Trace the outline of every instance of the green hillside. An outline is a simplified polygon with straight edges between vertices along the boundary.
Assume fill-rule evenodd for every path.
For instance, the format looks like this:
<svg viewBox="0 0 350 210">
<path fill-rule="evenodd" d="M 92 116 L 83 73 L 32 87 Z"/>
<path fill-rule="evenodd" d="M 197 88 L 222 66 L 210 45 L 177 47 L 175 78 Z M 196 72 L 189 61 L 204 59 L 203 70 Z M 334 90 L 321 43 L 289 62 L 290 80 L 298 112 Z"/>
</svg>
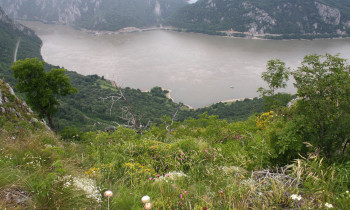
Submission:
<svg viewBox="0 0 350 210">
<path fill-rule="evenodd" d="M 41 57 L 40 53 L 41 41 L 34 33 L 35 32 L 21 25 L 15 23 L 10 19 L 7 16 L 0 7 L 0 68 L 0 78 L 4 78 L 12 84 L 14 84 L 14 80 L 12 76 L 12 72 L 10 72 L 9 68 L 12 64 L 14 60 L 14 55 L 16 47 L 17 42 L 20 41 L 20 43 L 17 54 L 17 59 L 20 59 L 36 57 Z"/>
<path fill-rule="evenodd" d="M 308 143 L 303 144 L 300 140 L 300 128 L 307 124 L 296 124 L 295 111 L 289 108 L 276 112 L 269 112 L 242 122 L 228 123 L 213 116 L 201 115 L 199 119 L 188 119 L 181 123 L 168 124 L 153 126 L 141 135 L 133 130 L 121 127 L 114 131 L 105 132 L 101 131 L 82 133 L 63 140 L 45 127 L 45 125 L 37 120 L 35 115 L 28 112 L 28 108 L 12 94 L 10 87 L 0 80 L 0 208 L 5 209 L 108 209 L 143 209 L 142 197 L 148 195 L 153 209 L 303 209 L 348 209 L 350 204 L 349 149 L 343 154 L 336 154 L 330 158 L 325 158 L 323 150 Z M 110 189 L 114 194 L 109 199 L 102 194 Z"/>
</svg>

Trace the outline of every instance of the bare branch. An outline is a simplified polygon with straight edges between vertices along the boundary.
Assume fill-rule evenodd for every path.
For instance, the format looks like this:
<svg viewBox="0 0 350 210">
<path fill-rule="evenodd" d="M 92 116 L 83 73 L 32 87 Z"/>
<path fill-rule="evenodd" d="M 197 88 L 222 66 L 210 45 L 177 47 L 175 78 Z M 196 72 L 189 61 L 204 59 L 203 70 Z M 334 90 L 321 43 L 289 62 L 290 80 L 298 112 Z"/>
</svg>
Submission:
<svg viewBox="0 0 350 210">
<path fill-rule="evenodd" d="M 99 100 L 103 100 L 103 102 L 106 100 L 110 99 L 112 100 L 112 104 L 111 104 L 110 108 L 109 112 L 110 110 L 110 117 L 111 115 L 112 109 L 114 105 L 115 102 L 120 100 L 122 97 L 120 96 L 109 96 L 104 98 L 100 97 Z"/>
<path fill-rule="evenodd" d="M 115 102 L 122 100 L 126 103 L 126 106 L 121 107 L 122 113 L 121 117 L 118 117 L 121 119 L 125 121 L 124 127 L 133 129 L 134 130 L 138 133 L 142 133 L 145 129 L 147 129 L 150 124 L 150 120 L 144 127 L 141 123 L 141 121 L 144 115 L 143 114 L 138 118 L 134 111 L 132 107 L 132 105 L 129 101 L 124 95 L 122 89 L 113 81 L 111 81 L 112 85 L 119 90 L 119 94 L 115 96 L 110 96 L 103 98 L 98 98 L 103 101 L 107 100 L 111 100 L 112 102 L 111 106 L 110 107 L 110 116 L 111 116 L 113 105 L 114 107 Z"/>
<path fill-rule="evenodd" d="M 171 123 L 169 124 L 168 125 L 166 121 L 165 123 L 166 127 L 167 132 L 168 131 L 167 135 L 167 139 L 165 140 L 168 140 L 170 136 L 170 134 L 172 130 L 172 126 L 176 118 L 176 116 L 180 109 L 183 105 L 180 103 L 180 104 L 173 115 L 171 119 Z"/>
</svg>

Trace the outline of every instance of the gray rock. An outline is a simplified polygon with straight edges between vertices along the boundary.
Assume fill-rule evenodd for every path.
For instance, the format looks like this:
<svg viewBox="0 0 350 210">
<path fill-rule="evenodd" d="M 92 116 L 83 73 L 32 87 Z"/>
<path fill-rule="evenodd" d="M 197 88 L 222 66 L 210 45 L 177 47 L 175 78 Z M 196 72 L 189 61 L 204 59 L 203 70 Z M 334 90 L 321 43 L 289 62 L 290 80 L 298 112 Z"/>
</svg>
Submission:
<svg viewBox="0 0 350 210">
<path fill-rule="evenodd" d="M 30 122 L 33 123 L 38 123 L 39 121 L 39 120 L 35 118 L 31 118 Z"/>
<path fill-rule="evenodd" d="M 11 94 L 15 96 L 15 94 L 11 86 L 7 83 L 6 82 L 6 87 L 7 87 L 10 93 Z"/>
<path fill-rule="evenodd" d="M 325 23 L 335 25 L 339 25 L 341 17 L 341 14 L 339 9 L 335 8 L 322 4 L 318 2 L 315 2 L 315 4 L 318 10 L 319 15 L 320 15 Z"/>
<path fill-rule="evenodd" d="M 22 118 L 21 114 L 18 112 L 16 112 L 16 116 L 19 118 Z"/>
</svg>

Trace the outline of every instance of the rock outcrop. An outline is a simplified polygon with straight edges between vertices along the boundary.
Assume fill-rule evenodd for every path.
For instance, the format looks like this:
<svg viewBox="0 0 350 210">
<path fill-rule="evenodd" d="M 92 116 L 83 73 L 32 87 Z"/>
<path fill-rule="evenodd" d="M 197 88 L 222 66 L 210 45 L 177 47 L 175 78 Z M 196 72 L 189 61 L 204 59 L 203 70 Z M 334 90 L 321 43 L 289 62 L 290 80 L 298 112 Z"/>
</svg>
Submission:
<svg viewBox="0 0 350 210">
<path fill-rule="evenodd" d="M 24 101 L 20 100 L 15 94 L 11 86 L 2 80 L 0 80 L 0 121 L 9 121 L 14 123 L 19 122 L 17 123 L 22 122 L 24 121 L 31 124 L 35 127 L 45 127 L 49 129 L 46 124 L 45 121 L 38 121 L 37 117 Z"/>
<path fill-rule="evenodd" d="M 228 31 L 245 32 L 252 35 L 271 34 L 307 34 L 311 35 L 318 34 L 350 34 L 350 3 L 345 1 L 337 0 L 319 0 L 307 1 L 297 0 L 293 1 L 261 0 L 202 0 L 187 6 L 177 11 L 167 22 L 167 24 L 180 28 L 188 29 L 194 31 Z"/>
</svg>

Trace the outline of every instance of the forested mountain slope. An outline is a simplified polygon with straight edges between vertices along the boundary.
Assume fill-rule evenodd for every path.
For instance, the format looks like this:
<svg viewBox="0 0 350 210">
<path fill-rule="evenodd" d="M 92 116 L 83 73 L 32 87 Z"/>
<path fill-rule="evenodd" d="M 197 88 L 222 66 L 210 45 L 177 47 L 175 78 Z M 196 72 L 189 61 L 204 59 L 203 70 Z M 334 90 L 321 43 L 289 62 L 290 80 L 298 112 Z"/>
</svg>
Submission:
<svg viewBox="0 0 350 210">
<path fill-rule="evenodd" d="M 337 34 L 341 35 L 350 33 L 350 2 L 338 0 L 314 0 L 310 1 L 298 0 L 291 1 L 287 0 L 199 0 L 197 3 L 189 5 L 179 10 L 166 21 L 166 24 L 194 31 L 223 31 L 230 30 L 240 32 L 248 32 L 249 35 L 274 34 Z"/>
<path fill-rule="evenodd" d="M 159 24 L 161 20 L 167 17 L 177 9 L 186 5 L 188 1 L 184 0 L 92 0 L 88 1 L 76 0 L 0 0 L 0 6 L 3 7 L 7 14 L 16 19 L 37 20 L 45 22 L 50 22 L 64 24 L 69 24 L 93 30 L 118 30 L 125 27 L 140 27 L 153 26 Z"/>
<path fill-rule="evenodd" d="M 16 46 L 18 41 L 20 42 L 17 53 L 17 58 L 21 59 L 29 57 L 41 57 L 40 52 L 41 40 L 35 35 L 33 31 L 26 27 L 22 25 L 16 23 L 11 20 L 4 12 L 0 7 L 0 70 L 0 78 L 4 78 L 8 81 L 13 81 L 9 67 L 13 63 Z"/>
</svg>

